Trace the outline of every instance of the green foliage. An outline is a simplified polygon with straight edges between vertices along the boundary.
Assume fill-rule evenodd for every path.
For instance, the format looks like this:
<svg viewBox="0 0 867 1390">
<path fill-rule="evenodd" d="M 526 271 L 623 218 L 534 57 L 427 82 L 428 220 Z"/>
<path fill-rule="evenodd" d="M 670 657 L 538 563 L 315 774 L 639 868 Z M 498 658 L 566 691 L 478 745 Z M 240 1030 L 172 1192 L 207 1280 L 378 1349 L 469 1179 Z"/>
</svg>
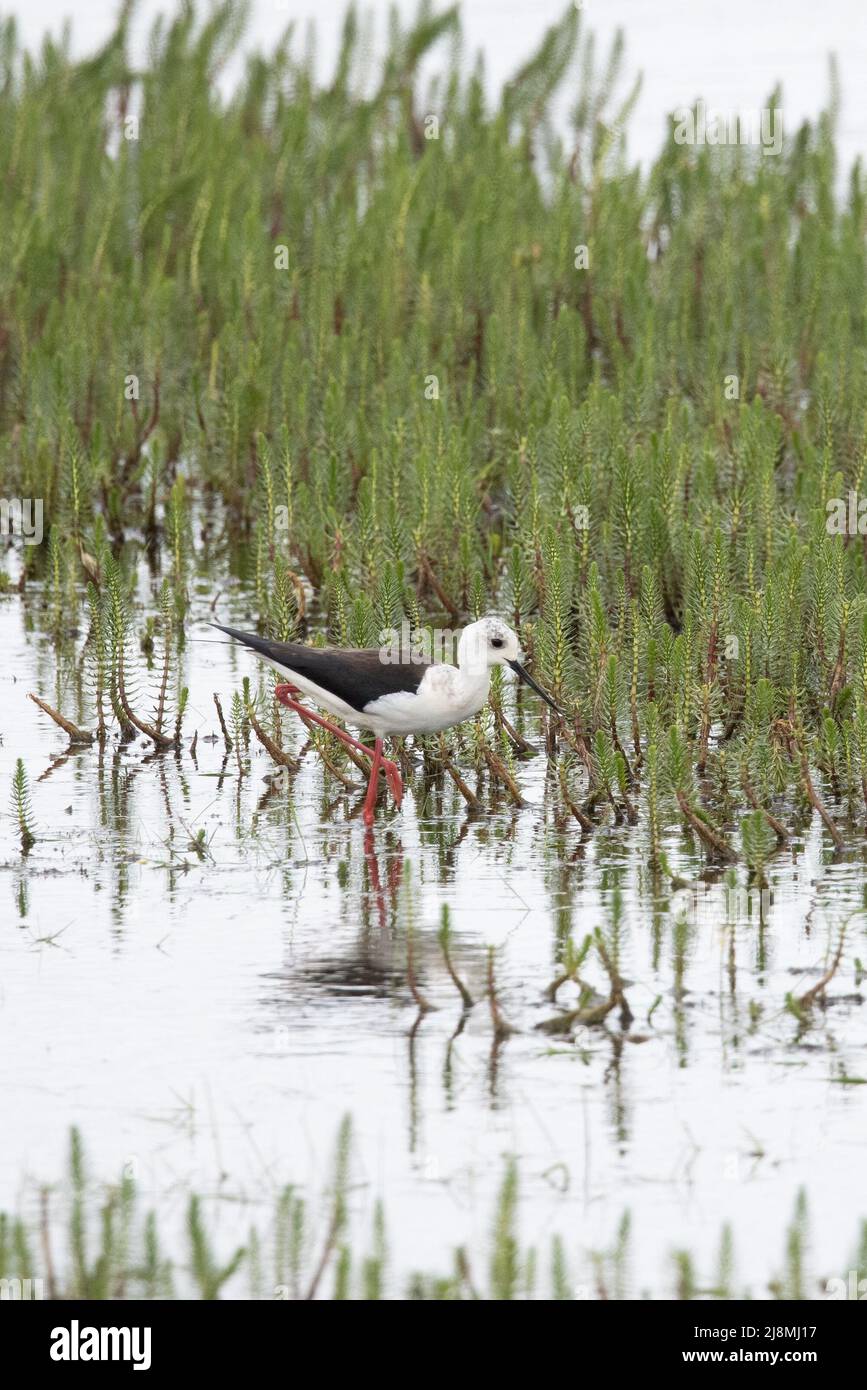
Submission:
<svg viewBox="0 0 867 1390">
<path fill-rule="evenodd" d="M 27 854 L 35 843 L 36 839 L 32 815 L 28 776 L 22 758 L 17 758 L 12 782 L 11 803 L 11 814 L 15 820 L 23 854 Z"/>
<path fill-rule="evenodd" d="M 220 1264 L 213 1251 L 209 1237 L 203 1221 L 200 1199 L 195 1195 L 190 1198 L 187 1216 L 187 1222 L 192 1264 L 192 1271 L 199 1297 L 204 1300 L 213 1300 L 219 1297 L 220 1290 L 227 1284 L 239 1267 L 247 1252 L 240 1246 L 224 1264 Z"/>
<path fill-rule="evenodd" d="M 659 864 L 668 791 L 730 827 L 744 778 L 762 806 L 804 781 L 801 751 L 852 812 L 867 796 L 867 555 L 831 524 L 838 502 L 865 483 L 864 172 L 853 170 L 846 201 L 835 196 L 835 103 L 769 159 L 750 147 L 681 146 L 670 132 L 646 178 L 627 163 L 623 131 L 637 92 L 622 89 L 623 36 L 602 56 L 571 5 L 492 104 L 459 63 L 457 8 L 389 24 L 389 46 L 375 81 L 365 83 L 357 17 L 348 12 L 336 70 L 322 86 L 294 33 L 248 64 L 228 102 L 214 79 L 240 43 L 244 4 L 222 0 L 206 18 L 189 4 L 154 25 L 143 66 L 131 68 L 127 9 L 102 52 L 83 62 L 49 39 L 37 63 L 22 52 L 12 25 L 4 31 L 0 118 L 0 471 L 7 491 L 45 499 L 48 545 L 25 548 L 24 593 L 44 594 L 59 652 L 83 666 L 75 717 L 103 742 L 113 726 L 176 746 L 184 696 L 176 670 L 189 603 L 204 584 L 241 587 L 260 630 L 288 639 L 377 645 L 384 626 L 455 627 L 489 609 L 507 614 L 595 760 L 598 794 L 633 821 L 635 776 L 647 756 L 652 864 Z M 80 652 L 63 648 L 83 606 L 90 630 Z M 440 81 L 421 96 L 421 62 L 439 65 Z M 576 93 L 565 127 L 553 117 L 562 90 Z M 480 724 L 465 744 L 479 764 L 486 735 Z"/>
<path fill-rule="evenodd" d="M 777 1297 L 794 1301 L 803 1301 L 807 1296 L 805 1263 L 807 1240 L 807 1220 L 808 1214 L 806 1193 L 802 1188 L 797 1197 L 793 1217 L 786 1235 L 785 1263 L 783 1273 L 773 1286 Z"/>
<path fill-rule="evenodd" d="M 508 1300 L 516 1297 L 519 1269 L 519 1244 L 515 1227 L 518 1197 L 518 1181 L 517 1168 L 513 1160 L 508 1165 L 498 1201 L 493 1236 L 493 1247 L 490 1270 L 491 1297 L 500 1300 Z"/>
<path fill-rule="evenodd" d="M 768 860 L 776 845 L 775 835 L 761 810 L 756 810 L 741 820 L 741 838 L 744 858 L 759 885 L 766 883 L 765 870 Z"/>
<path fill-rule="evenodd" d="M 541 1277 L 534 1247 L 522 1248 L 518 1234 L 519 1201 L 518 1172 L 514 1159 L 506 1163 L 494 1215 L 487 1284 L 476 1286 L 466 1249 L 455 1249 L 451 1274 L 388 1272 L 385 1213 L 381 1201 L 374 1205 L 372 1241 L 367 1254 L 361 1253 L 348 1204 L 352 1133 L 348 1117 L 338 1131 L 332 1180 L 326 1196 L 324 1227 L 311 1215 L 311 1202 L 290 1185 L 278 1195 L 271 1221 L 263 1228 L 251 1227 L 246 1244 L 227 1257 L 217 1256 L 212 1205 L 193 1193 L 188 1200 L 184 1257 L 176 1261 L 164 1255 L 153 1212 L 140 1216 L 137 1186 L 129 1174 L 103 1191 L 88 1178 L 80 1135 L 72 1130 L 66 1183 L 61 1198 L 69 1213 L 65 1243 L 53 1218 L 60 1202 L 48 1203 L 49 1189 L 43 1189 L 42 1214 L 33 1221 L 0 1213 L 0 1280 L 43 1278 L 48 1296 L 60 1299 L 105 1299 L 189 1297 L 211 1300 L 222 1296 L 288 1300 L 313 1298 L 322 1293 L 321 1280 L 330 1265 L 333 1278 L 330 1297 L 374 1301 L 404 1295 L 411 1299 L 522 1299 L 538 1297 L 566 1300 L 590 1295 L 587 1270 L 592 1267 L 596 1297 L 621 1300 L 635 1296 L 630 1267 L 631 1217 L 624 1212 L 610 1246 L 601 1252 L 572 1252 L 559 1234 L 552 1237 L 546 1278 Z M 800 1191 L 784 1242 L 784 1270 L 751 1295 L 796 1300 L 823 1296 L 821 1282 L 808 1278 L 807 1201 Z M 690 1251 L 673 1252 L 679 1299 L 738 1298 L 751 1294 L 735 1286 L 735 1252 L 731 1227 L 723 1226 L 714 1276 L 702 1281 Z M 863 1278 L 867 1264 L 867 1229 L 862 1222 L 851 1267 Z M 655 1293 L 642 1289 L 642 1296 L 671 1297 L 664 1277 Z M 267 1259 L 273 1259 L 274 1288 L 265 1273 Z"/>
</svg>

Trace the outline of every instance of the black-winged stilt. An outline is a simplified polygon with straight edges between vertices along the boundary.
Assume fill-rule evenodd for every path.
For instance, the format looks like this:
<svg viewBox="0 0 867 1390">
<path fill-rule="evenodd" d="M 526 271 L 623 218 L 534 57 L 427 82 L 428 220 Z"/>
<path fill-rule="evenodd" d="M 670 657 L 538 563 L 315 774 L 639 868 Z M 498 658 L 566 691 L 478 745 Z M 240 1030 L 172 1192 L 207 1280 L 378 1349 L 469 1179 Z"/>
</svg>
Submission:
<svg viewBox="0 0 867 1390">
<path fill-rule="evenodd" d="M 397 807 L 401 805 L 403 786 L 397 765 L 382 755 L 382 736 L 440 732 L 480 712 L 488 697 L 492 666 L 506 664 L 556 711 L 558 707 L 520 664 L 520 647 L 516 634 L 496 617 L 486 617 L 464 628 L 457 647 L 458 666 L 409 657 L 395 660 L 381 649 L 314 648 L 295 643 L 281 643 L 217 623 L 212 625 L 252 649 L 288 680 L 275 688 L 275 696 L 281 703 L 313 720 L 373 760 L 364 808 L 364 822 L 369 827 L 373 821 L 379 769 L 384 771 Z M 332 715 L 376 735 L 373 750 L 331 722 L 315 714 L 291 697 L 304 693 Z"/>
</svg>

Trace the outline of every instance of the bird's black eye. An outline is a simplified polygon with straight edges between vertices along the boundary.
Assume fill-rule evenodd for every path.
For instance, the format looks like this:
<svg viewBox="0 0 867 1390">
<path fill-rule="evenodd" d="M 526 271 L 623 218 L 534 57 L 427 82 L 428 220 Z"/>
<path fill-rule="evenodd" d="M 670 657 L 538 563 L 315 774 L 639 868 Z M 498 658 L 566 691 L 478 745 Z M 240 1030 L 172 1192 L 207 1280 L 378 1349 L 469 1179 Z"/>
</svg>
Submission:
<svg viewBox="0 0 867 1390">
<path fill-rule="evenodd" d="M 499 638 L 491 638 L 491 647 L 498 649 L 502 648 L 505 644 L 503 639 Z"/>
</svg>

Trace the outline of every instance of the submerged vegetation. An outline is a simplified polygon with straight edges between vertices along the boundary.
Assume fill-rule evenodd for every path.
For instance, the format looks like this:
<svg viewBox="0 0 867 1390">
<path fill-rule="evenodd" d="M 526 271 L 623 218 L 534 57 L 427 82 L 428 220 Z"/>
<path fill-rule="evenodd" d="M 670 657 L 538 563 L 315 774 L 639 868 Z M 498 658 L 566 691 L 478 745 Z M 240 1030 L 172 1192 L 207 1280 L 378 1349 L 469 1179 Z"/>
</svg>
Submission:
<svg viewBox="0 0 867 1390">
<path fill-rule="evenodd" d="M 689 1251 L 672 1250 L 653 1290 L 636 1281 L 632 1267 L 630 1214 L 625 1212 L 609 1248 L 575 1253 L 559 1234 L 550 1238 L 545 1249 L 523 1244 L 518 1166 L 508 1160 L 500 1186 L 486 1250 L 455 1249 L 449 1273 L 436 1274 L 390 1269 L 386 1214 L 380 1201 L 374 1204 L 372 1230 L 365 1240 L 353 1209 L 351 1124 L 347 1117 L 340 1126 L 328 1189 L 315 1198 L 291 1184 L 280 1190 L 266 1228 L 250 1225 L 243 1244 L 233 1247 L 215 1232 L 216 1222 L 195 1193 L 187 1199 L 184 1255 L 169 1255 L 154 1211 L 143 1214 L 135 1178 L 126 1173 L 117 1184 L 103 1189 L 88 1179 L 80 1135 L 72 1131 L 67 1176 L 62 1188 L 39 1188 L 39 1218 L 31 1223 L 0 1212 L 0 1277 L 4 1298 L 96 1299 L 217 1298 L 244 1283 L 243 1297 L 261 1300 L 361 1299 L 373 1302 L 391 1294 L 414 1300 L 567 1300 L 647 1297 L 688 1300 L 760 1298 L 801 1301 L 828 1297 L 844 1280 L 836 1273 L 820 1278 L 809 1273 L 809 1225 L 807 1197 L 800 1193 L 777 1260 L 768 1267 L 767 1286 L 750 1290 L 739 1282 L 732 1232 L 726 1226 L 721 1233 L 716 1268 L 703 1280 Z M 867 1269 L 867 1223 L 863 1224 L 841 1270 Z"/>
</svg>

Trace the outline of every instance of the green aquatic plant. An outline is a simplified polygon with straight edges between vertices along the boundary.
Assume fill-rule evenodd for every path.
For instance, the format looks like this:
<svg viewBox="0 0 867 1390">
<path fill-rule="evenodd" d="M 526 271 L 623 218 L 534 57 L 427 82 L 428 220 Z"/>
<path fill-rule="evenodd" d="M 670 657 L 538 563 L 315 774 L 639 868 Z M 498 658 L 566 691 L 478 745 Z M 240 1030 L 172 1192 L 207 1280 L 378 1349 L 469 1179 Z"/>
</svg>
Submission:
<svg viewBox="0 0 867 1390">
<path fill-rule="evenodd" d="M 776 842 L 773 830 L 760 810 L 756 810 L 741 820 L 741 840 L 743 855 L 752 877 L 760 888 L 768 885 L 765 871 L 769 858 L 776 846 Z"/>
<path fill-rule="evenodd" d="M 712 858 L 730 862 L 738 857 L 726 838 L 714 824 L 709 814 L 696 801 L 689 750 L 678 725 L 673 725 L 669 731 L 666 752 L 665 771 L 668 786 L 687 825 L 693 830 Z"/>
<path fill-rule="evenodd" d="M 505 1176 L 499 1194 L 492 1238 L 492 1250 L 489 1279 L 492 1297 L 498 1300 L 511 1300 L 517 1296 L 518 1290 L 520 1250 L 516 1227 L 518 1199 L 518 1177 L 516 1164 L 511 1160 L 507 1165 Z"/>
<path fill-rule="evenodd" d="M 28 777 L 22 758 L 17 757 L 12 782 L 10 811 L 15 822 L 23 854 L 27 855 L 36 842 L 35 826 L 33 820 Z"/>
<path fill-rule="evenodd" d="M 807 1237 L 808 1210 L 806 1193 L 802 1188 L 797 1195 L 793 1217 L 786 1234 L 785 1264 L 782 1274 L 770 1284 L 775 1297 L 793 1301 L 804 1301 L 807 1296 L 805 1273 L 805 1260 Z"/>
<path fill-rule="evenodd" d="M 452 936 L 448 906 L 444 904 L 441 910 L 441 921 L 437 936 L 447 971 L 451 980 L 459 994 L 464 1009 L 471 1009 L 474 1005 L 474 1000 L 469 990 L 459 975 L 453 963 L 451 951 L 452 943 Z"/>
<path fill-rule="evenodd" d="M 349 1201 L 353 1151 L 351 1122 L 342 1121 L 336 1140 L 332 1174 L 320 1198 L 290 1184 L 278 1193 L 268 1222 L 250 1228 L 245 1242 L 227 1255 L 217 1253 L 218 1235 L 209 1199 L 188 1193 L 181 1251 L 164 1245 L 155 1212 L 142 1212 L 139 1188 L 131 1170 L 106 1188 L 88 1177 L 80 1134 L 73 1130 L 65 1182 L 42 1190 L 34 1217 L 0 1214 L 0 1276 L 10 1297 L 23 1297 L 41 1279 L 43 1296 L 61 1300 L 86 1298 L 100 1300 L 245 1297 L 281 1301 L 318 1298 L 379 1300 L 388 1298 L 513 1300 L 538 1297 L 624 1299 L 637 1296 L 691 1300 L 767 1297 L 793 1301 L 825 1296 L 825 1283 L 809 1276 L 808 1201 L 803 1189 L 798 1193 L 792 1219 L 784 1235 L 783 1270 L 751 1290 L 736 1281 L 736 1251 L 731 1227 L 722 1227 L 715 1270 L 702 1279 L 696 1257 L 688 1249 L 670 1253 L 676 1271 L 673 1289 L 662 1256 L 658 1284 L 636 1283 L 631 1252 L 633 1220 L 625 1211 L 608 1248 L 582 1251 L 556 1234 L 550 1240 L 545 1281 L 536 1245 L 524 1246 L 520 1234 L 521 1201 L 518 1163 L 507 1158 L 496 1201 L 486 1256 L 487 1277 L 478 1283 L 473 1275 L 475 1252 L 466 1245 L 453 1250 L 449 1274 L 424 1273 L 395 1263 L 389 1248 L 386 1205 L 377 1199 L 372 1206 L 372 1233 L 361 1233 Z M 853 1259 L 844 1266 L 864 1278 L 867 1223 L 859 1223 Z"/>
<path fill-rule="evenodd" d="M 204 1300 L 213 1300 L 219 1297 L 220 1291 L 231 1279 L 249 1252 L 245 1247 L 238 1247 L 226 1262 L 221 1264 L 214 1254 L 208 1233 L 203 1221 L 200 1199 L 194 1194 L 190 1199 L 187 1216 L 192 1272 L 199 1297 Z"/>
<path fill-rule="evenodd" d="M 68 1296 L 102 1300 L 124 1295 L 130 1254 L 129 1245 L 134 1197 L 134 1184 L 129 1173 L 125 1172 L 118 1185 L 109 1189 L 99 1209 L 98 1228 L 98 1251 L 91 1261 L 89 1257 L 89 1246 L 92 1233 L 91 1195 L 89 1191 L 82 1140 L 76 1127 L 70 1133 L 69 1177 L 70 1181 L 69 1237 L 71 1284 Z"/>
<path fill-rule="evenodd" d="M 571 945 L 567 945 L 563 972 L 556 977 L 546 992 L 546 998 L 554 1002 L 560 986 L 570 979 L 580 986 L 578 1005 L 541 1021 L 536 1026 L 539 1030 L 552 1035 L 570 1034 L 579 1026 L 595 1027 L 603 1024 L 614 1009 L 618 1009 L 621 1026 L 628 1029 L 633 1017 L 625 995 L 625 985 L 620 972 L 618 960 L 618 921 L 617 890 L 615 886 L 615 918 L 613 927 L 607 938 L 600 928 L 596 928 L 592 935 L 587 937 L 577 954 Z M 577 972 L 587 957 L 591 944 L 595 946 L 597 955 L 608 979 L 609 987 L 607 995 L 599 994 L 580 978 Z"/>
</svg>

